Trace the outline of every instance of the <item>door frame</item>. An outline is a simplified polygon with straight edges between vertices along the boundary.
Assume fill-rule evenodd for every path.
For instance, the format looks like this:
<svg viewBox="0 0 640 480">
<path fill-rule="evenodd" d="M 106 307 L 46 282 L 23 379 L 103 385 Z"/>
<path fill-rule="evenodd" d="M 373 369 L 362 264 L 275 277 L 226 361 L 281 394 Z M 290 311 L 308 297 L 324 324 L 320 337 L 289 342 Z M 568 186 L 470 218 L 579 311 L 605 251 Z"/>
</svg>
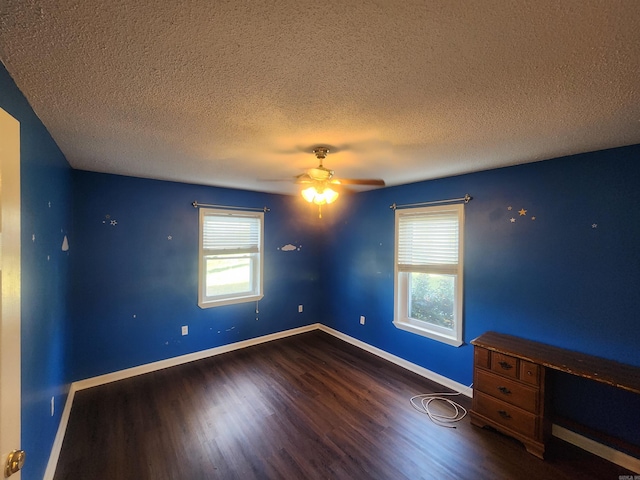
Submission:
<svg viewBox="0 0 640 480">
<path fill-rule="evenodd" d="M 0 472 L 4 478 L 4 469 L 7 456 L 11 451 L 20 449 L 21 435 L 21 353 L 20 345 L 21 304 L 20 224 L 21 220 L 20 203 L 20 123 L 0 107 L 0 288 L 1 292 L 0 301 Z M 16 472 L 10 479 L 20 480 L 20 472 Z"/>
</svg>

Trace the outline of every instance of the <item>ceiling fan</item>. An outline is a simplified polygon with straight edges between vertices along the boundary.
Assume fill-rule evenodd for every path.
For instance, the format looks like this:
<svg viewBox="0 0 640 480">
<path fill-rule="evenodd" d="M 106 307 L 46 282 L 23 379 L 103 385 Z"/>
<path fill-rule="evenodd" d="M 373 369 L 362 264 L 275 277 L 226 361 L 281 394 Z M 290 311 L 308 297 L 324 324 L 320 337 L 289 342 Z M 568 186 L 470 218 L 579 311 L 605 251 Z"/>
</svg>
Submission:
<svg viewBox="0 0 640 480">
<path fill-rule="evenodd" d="M 338 178 L 334 176 L 334 171 L 325 167 L 323 162 L 330 150 L 326 147 L 319 146 L 313 149 L 313 152 L 319 161 L 319 165 L 306 171 L 306 172 L 295 177 L 295 183 L 303 185 L 309 185 L 301 191 L 302 196 L 307 202 L 317 204 L 319 208 L 319 218 L 322 218 L 321 209 L 322 205 L 332 203 L 338 198 L 339 194 L 336 190 L 336 186 L 351 185 L 385 186 L 384 180 L 378 179 L 352 179 Z"/>
<path fill-rule="evenodd" d="M 319 165 L 306 171 L 306 172 L 296 177 L 296 183 L 300 184 L 318 182 L 325 182 L 328 184 L 351 185 L 360 185 L 385 186 L 384 180 L 378 179 L 340 179 L 334 177 L 334 171 L 323 166 L 323 162 L 330 151 L 329 148 L 320 146 L 313 149 L 313 152 L 319 161 Z"/>
</svg>

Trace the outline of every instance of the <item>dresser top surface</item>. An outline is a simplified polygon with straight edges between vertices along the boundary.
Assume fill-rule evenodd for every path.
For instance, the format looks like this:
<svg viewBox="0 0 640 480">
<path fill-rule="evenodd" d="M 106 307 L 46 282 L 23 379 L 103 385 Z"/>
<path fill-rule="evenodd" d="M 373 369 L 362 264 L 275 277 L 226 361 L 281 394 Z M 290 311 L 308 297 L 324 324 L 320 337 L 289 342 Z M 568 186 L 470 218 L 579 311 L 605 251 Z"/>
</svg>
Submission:
<svg viewBox="0 0 640 480">
<path fill-rule="evenodd" d="M 470 342 L 475 346 L 482 347 L 492 351 L 509 355 L 556 370 L 586 378 L 640 394 L 640 367 L 625 364 L 595 356 L 569 350 L 505 334 L 494 332 L 487 332 Z"/>
</svg>

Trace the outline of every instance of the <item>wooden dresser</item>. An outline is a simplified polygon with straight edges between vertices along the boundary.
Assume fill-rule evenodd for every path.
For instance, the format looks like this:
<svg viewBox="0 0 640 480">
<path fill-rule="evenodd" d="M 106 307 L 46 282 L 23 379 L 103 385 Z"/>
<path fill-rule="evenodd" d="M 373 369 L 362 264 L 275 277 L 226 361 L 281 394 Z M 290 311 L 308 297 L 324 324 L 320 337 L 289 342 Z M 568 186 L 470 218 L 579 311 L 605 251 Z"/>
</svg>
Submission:
<svg viewBox="0 0 640 480">
<path fill-rule="evenodd" d="M 477 345 L 474 346 L 474 385 L 473 406 L 470 414 L 472 424 L 482 427 L 490 426 L 521 441 L 529 452 L 541 458 L 544 456 L 545 444 L 550 432 L 550 422 L 545 413 L 545 369 L 539 365 L 513 355 L 506 354 Z"/>
<path fill-rule="evenodd" d="M 470 414 L 472 424 L 482 427 L 490 426 L 521 441 L 529 452 L 540 458 L 544 457 L 546 443 L 551 433 L 551 421 L 548 383 L 546 379 L 549 368 L 604 383 L 640 394 L 640 367 L 633 366 L 520 338 L 494 332 L 487 332 L 471 342 L 474 346 L 474 388 L 472 410 Z"/>
</svg>

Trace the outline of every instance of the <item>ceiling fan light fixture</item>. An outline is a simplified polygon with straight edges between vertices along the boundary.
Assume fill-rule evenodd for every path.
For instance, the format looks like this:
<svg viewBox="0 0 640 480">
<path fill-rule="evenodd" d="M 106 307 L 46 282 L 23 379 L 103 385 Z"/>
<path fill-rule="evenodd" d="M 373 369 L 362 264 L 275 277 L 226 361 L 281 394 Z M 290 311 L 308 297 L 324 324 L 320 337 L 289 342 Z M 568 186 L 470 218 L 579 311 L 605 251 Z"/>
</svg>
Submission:
<svg viewBox="0 0 640 480">
<path fill-rule="evenodd" d="M 326 203 L 329 204 L 333 202 L 338 198 L 339 194 L 339 193 L 328 187 L 326 187 L 322 193 L 326 199 Z"/>
<path fill-rule="evenodd" d="M 329 204 L 335 201 L 338 197 L 339 193 L 329 187 L 323 186 L 316 188 L 316 186 L 311 186 L 302 190 L 301 193 L 303 197 L 306 201 L 310 203 L 314 203 L 318 205 Z"/>
<path fill-rule="evenodd" d="M 311 186 L 302 190 L 301 193 L 302 196 L 307 202 L 312 203 L 318 192 L 316 191 L 315 187 Z"/>
<path fill-rule="evenodd" d="M 296 183 L 306 185 L 301 191 L 302 197 L 308 202 L 318 205 L 319 214 L 319 218 L 322 218 L 322 205 L 333 203 L 338 198 L 339 193 L 330 186 L 337 185 L 366 185 L 385 186 L 384 181 L 379 179 L 342 179 L 334 178 L 334 171 L 323 166 L 323 162 L 330 150 L 325 147 L 316 147 L 313 152 L 319 161 L 319 165 L 315 168 L 308 169 L 306 172 L 296 177 Z"/>
</svg>

